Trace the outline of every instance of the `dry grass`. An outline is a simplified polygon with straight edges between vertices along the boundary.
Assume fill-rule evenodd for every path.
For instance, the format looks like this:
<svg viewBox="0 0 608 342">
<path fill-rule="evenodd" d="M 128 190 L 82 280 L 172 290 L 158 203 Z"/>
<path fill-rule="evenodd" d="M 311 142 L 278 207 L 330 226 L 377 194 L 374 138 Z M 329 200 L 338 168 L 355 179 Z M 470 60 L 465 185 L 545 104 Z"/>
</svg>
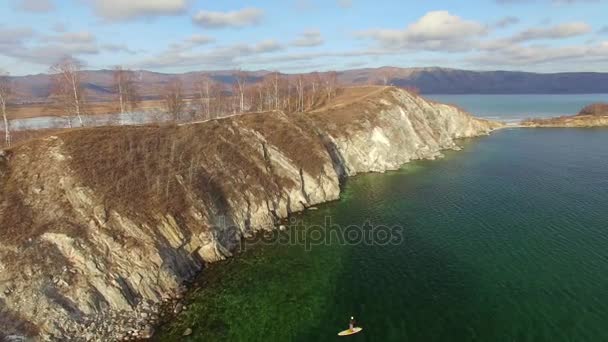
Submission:
<svg viewBox="0 0 608 342">
<path fill-rule="evenodd" d="M 65 116 L 65 111 L 50 104 L 26 104 L 24 105 L 12 105 L 9 109 L 8 113 L 11 120 L 16 119 L 21 119 L 45 116 Z M 118 104 L 111 102 L 92 102 L 87 104 L 86 115 L 113 114 L 120 112 Z M 139 105 L 138 110 L 144 110 L 164 108 L 164 102 L 160 100 L 144 100 Z"/>
<path fill-rule="evenodd" d="M 396 88 L 379 86 L 367 86 L 365 87 L 359 87 L 345 88 L 342 93 L 324 107 L 314 111 L 305 114 L 318 125 L 331 132 L 336 133 L 347 131 L 351 128 L 365 128 L 361 125 L 364 125 L 369 122 L 374 122 L 381 110 L 387 106 L 377 101 L 378 98 L 382 99 L 391 100 L 391 93 Z"/>
<path fill-rule="evenodd" d="M 46 137 L 52 135 L 54 135 L 63 131 L 65 131 L 68 129 L 44 129 L 42 130 L 35 130 L 17 131 L 11 132 L 12 146 L 15 147 L 33 140 Z M 2 140 L 0 142 L 0 149 L 4 149 L 8 147 L 5 144 L 3 132 L 0 135 L 2 136 Z"/>
<path fill-rule="evenodd" d="M 295 165 L 314 177 L 318 177 L 328 159 L 326 149 L 315 128 L 333 125 L 336 130 L 342 130 L 371 121 L 385 105 L 367 99 L 370 91 L 390 100 L 390 87 L 358 87 L 342 91 L 324 110 L 311 113 L 287 114 L 280 112 L 254 113 L 193 124 L 101 127 L 64 130 L 60 132 L 24 132 L 20 143 L 8 150 L 9 160 L 18 155 L 20 169 L 0 160 L 0 239 L 19 243 L 48 231 L 62 231 L 71 236 L 80 234 L 87 229 L 78 225 L 58 181 L 67 175 L 75 177 L 78 183 L 92 190 L 107 212 L 114 210 L 146 223 L 164 213 L 186 220 L 186 211 L 194 204 L 220 211 L 229 210 L 228 199 L 243 198 L 248 191 L 261 198 L 279 194 L 287 188 L 292 189 L 296 185 L 292 179 L 276 173 L 268 159 L 270 144 L 286 155 Z M 48 155 L 51 144 L 59 146 L 67 164 L 67 170 L 43 164 L 56 162 Z M 46 207 L 32 207 L 32 186 L 46 186 L 44 197 L 53 192 L 55 197 L 43 199 Z M 49 134 L 56 134 L 57 140 L 34 139 Z"/>
<path fill-rule="evenodd" d="M 105 127 L 69 131 L 60 135 L 70 159 L 71 167 L 85 184 L 103 197 L 105 206 L 110 209 L 126 210 L 133 215 L 144 215 L 157 211 L 181 214 L 187 207 L 185 189 L 194 189 L 195 193 L 211 203 L 221 206 L 224 199 L 211 196 L 229 197 L 246 191 L 275 193 L 283 187 L 294 185 L 292 181 L 276 176 L 269 177 L 268 165 L 262 144 L 252 146 L 251 141 L 257 141 L 248 130 L 257 131 L 280 150 L 287 153 L 290 158 L 310 172 L 319 172 L 319 157 L 311 148 L 311 131 L 306 131 L 281 113 L 261 113 L 210 121 L 198 124 L 130 127 Z"/>
<path fill-rule="evenodd" d="M 608 116 L 608 103 L 596 103 L 587 106 L 582 109 L 578 114 L 578 115 L 582 116 L 584 115 L 597 116 Z"/>
<path fill-rule="evenodd" d="M 283 153 L 310 174 L 315 175 L 322 171 L 322 164 L 317 162 L 320 158 L 318 141 L 312 138 L 317 135 L 309 124 L 305 121 L 305 117 L 300 114 L 289 114 L 289 116 L 280 112 L 275 113 L 263 113 L 243 116 L 237 119 L 246 126 L 260 133 L 270 144 L 280 147 Z"/>
</svg>

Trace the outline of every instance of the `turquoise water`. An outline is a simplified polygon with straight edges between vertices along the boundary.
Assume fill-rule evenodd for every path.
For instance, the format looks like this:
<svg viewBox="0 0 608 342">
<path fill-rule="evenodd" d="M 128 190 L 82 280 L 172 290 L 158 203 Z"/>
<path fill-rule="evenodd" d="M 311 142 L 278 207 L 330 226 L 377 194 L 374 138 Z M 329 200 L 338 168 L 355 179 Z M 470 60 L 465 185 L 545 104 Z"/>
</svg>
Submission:
<svg viewBox="0 0 608 342">
<path fill-rule="evenodd" d="M 389 246 L 337 243 L 313 246 L 283 244 L 248 248 L 240 257 L 210 267 L 202 273 L 200 286 L 188 298 L 188 309 L 158 335 L 160 341 L 341 341 L 335 334 L 346 327 L 349 316 L 354 315 L 365 331 L 348 339 L 358 341 L 608 341 L 608 154 L 608 129 L 507 129 L 486 137 L 463 141 L 464 151 L 447 153 L 445 160 L 410 162 L 402 170 L 383 174 L 365 174 L 348 180 L 342 200 L 322 206 L 297 217 L 292 231 L 303 225 L 310 231 L 330 217 L 333 223 L 342 226 L 371 224 L 403 227 L 402 240 Z M 188 339 L 181 336 L 185 328 L 192 328 L 193 334 Z"/>
<path fill-rule="evenodd" d="M 532 94 L 530 95 L 425 95 L 425 97 L 444 103 L 455 104 L 477 116 L 492 119 L 497 119 L 509 122 L 518 122 L 524 119 L 531 118 L 551 117 L 565 115 L 572 115 L 577 113 L 586 105 L 597 102 L 608 102 L 608 94 L 578 94 L 572 95 L 542 94 Z"/>
</svg>

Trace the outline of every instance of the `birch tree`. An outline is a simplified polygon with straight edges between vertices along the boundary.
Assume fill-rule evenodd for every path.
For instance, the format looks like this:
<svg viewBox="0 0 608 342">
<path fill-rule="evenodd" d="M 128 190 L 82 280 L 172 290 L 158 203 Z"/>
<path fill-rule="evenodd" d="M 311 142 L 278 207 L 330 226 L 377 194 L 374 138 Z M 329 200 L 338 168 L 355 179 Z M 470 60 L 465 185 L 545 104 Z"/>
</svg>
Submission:
<svg viewBox="0 0 608 342">
<path fill-rule="evenodd" d="M 324 76 L 324 86 L 327 97 L 328 100 L 332 100 L 331 99 L 335 94 L 337 86 L 337 72 L 333 71 L 329 71 L 331 72 L 327 72 Z"/>
<path fill-rule="evenodd" d="M 224 90 L 221 84 L 217 83 L 211 85 L 211 96 L 213 100 L 214 105 L 212 106 L 214 111 L 213 117 L 218 117 L 223 116 L 224 112 L 224 98 L 223 94 Z"/>
<path fill-rule="evenodd" d="M 114 70 L 113 75 L 113 86 L 117 96 L 117 100 L 120 109 L 120 113 L 124 113 L 135 110 L 139 104 L 140 100 L 138 92 L 135 83 L 135 74 L 130 70 L 124 70 L 121 66 L 117 66 Z"/>
<path fill-rule="evenodd" d="M 206 75 L 204 75 L 196 82 L 196 86 L 200 102 L 202 115 L 204 116 L 203 119 L 211 119 L 211 95 L 212 81 L 210 77 Z"/>
<path fill-rule="evenodd" d="M 247 73 L 241 70 L 238 70 L 235 74 L 236 88 L 239 98 L 239 102 L 240 112 L 244 112 L 245 110 L 245 102 L 244 100 L 245 96 L 245 92 L 247 77 Z"/>
<path fill-rule="evenodd" d="M 65 111 L 68 115 L 77 117 L 81 126 L 84 126 L 83 119 L 85 104 L 85 91 L 82 82 L 81 76 L 82 63 L 74 58 L 69 57 L 63 59 L 51 67 L 52 79 L 52 87 L 51 92 L 54 96 L 58 106 Z"/>
<path fill-rule="evenodd" d="M 394 70 L 391 68 L 386 68 L 382 70 L 380 74 L 382 84 L 386 86 L 389 85 L 394 77 Z"/>
<path fill-rule="evenodd" d="M 10 124 L 7 117 L 7 107 L 8 99 L 11 95 L 12 91 L 9 76 L 9 74 L 4 72 L 0 69 L 0 110 L 2 114 L 4 126 L 5 136 L 5 146 L 10 147 L 11 143 Z"/>
<path fill-rule="evenodd" d="M 297 97 L 296 112 L 303 112 L 304 110 L 304 101 L 305 93 L 304 95 L 305 86 L 304 79 L 303 75 L 298 75 L 296 79 L 296 87 Z"/>
<path fill-rule="evenodd" d="M 280 110 L 280 77 L 279 73 L 275 71 L 265 77 L 264 81 L 267 85 L 267 90 L 271 101 L 271 105 L 272 109 L 276 110 Z"/>
<path fill-rule="evenodd" d="M 165 87 L 163 96 L 164 98 L 167 111 L 170 115 L 173 120 L 177 121 L 179 120 L 184 108 L 184 103 L 182 82 L 178 79 L 174 79 Z"/>
<path fill-rule="evenodd" d="M 310 85 L 310 89 L 309 104 L 308 108 L 311 109 L 313 108 L 317 100 L 317 95 L 321 82 L 321 80 L 318 72 L 313 72 L 313 73 L 309 75 L 308 82 Z"/>
</svg>

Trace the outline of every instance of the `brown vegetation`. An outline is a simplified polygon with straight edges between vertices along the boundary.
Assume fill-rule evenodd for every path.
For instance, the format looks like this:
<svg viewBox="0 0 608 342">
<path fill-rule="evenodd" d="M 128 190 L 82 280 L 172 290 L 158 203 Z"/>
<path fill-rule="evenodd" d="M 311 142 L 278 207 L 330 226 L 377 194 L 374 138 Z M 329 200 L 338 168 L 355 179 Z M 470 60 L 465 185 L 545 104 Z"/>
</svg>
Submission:
<svg viewBox="0 0 608 342">
<path fill-rule="evenodd" d="M 584 107 L 577 115 L 555 117 L 551 118 L 532 118 L 521 121 L 521 126 L 540 127 L 589 127 L 608 126 L 608 104 L 602 103 L 597 103 Z"/>
<path fill-rule="evenodd" d="M 166 109 L 169 114 L 174 121 L 179 121 L 185 105 L 182 84 L 179 79 L 174 79 L 165 87 L 164 97 Z"/>
<path fill-rule="evenodd" d="M 603 116 L 608 116 L 608 103 L 597 103 L 586 106 L 578 113 L 578 115 L 582 115 Z"/>
<path fill-rule="evenodd" d="M 11 136 L 11 140 L 12 144 L 10 146 L 5 143 L 0 145 L 0 149 L 4 149 L 13 146 L 17 146 L 28 141 L 41 138 L 59 133 L 66 130 L 64 129 L 43 129 L 41 130 L 32 130 L 16 131 L 12 132 Z"/>
</svg>

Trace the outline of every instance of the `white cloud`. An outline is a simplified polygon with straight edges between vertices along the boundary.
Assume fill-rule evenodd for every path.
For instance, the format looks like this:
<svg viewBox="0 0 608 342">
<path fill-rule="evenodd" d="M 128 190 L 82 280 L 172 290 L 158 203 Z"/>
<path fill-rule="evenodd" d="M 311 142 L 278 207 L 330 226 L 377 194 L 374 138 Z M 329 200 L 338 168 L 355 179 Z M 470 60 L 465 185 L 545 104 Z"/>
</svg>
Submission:
<svg viewBox="0 0 608 342">
<path fill-rule="evenodd" d="M 82 44 L 93 43 L 97 40 L 95 36 L 89 32 L 85 31 L 79 32 L 67 32 L 57 35 L 48 37 L 48 41 L 60 42 L 67 44 Z"/>
<path fill-rule="evenodd" d="M 197 45 L 205 45 L 213 42 L 216 40 L 212 37 L 208 36 L 199 34 L 195 34 L 187 39 L 186 41 Z"/>
<path fill-rule="evenodd" d="M 193 20 L 197 25 L 207 28 L 242 27 L 256 25 L 260 23 L 265 13 L 261 9 L 253 8 L 245 8 L 237 11 L 223 12 L 201 11 L 194 15 Z"/>
<path fill-rule="evenodd" d="M 191 50 L 195 48 L 213 43 L 216 40 L 212 37 L 200 34 L 195 34 L 187 38 L 186 38 L 179 42 L 176 42 L 170 45 L 169 50 L 172 51 L 177 52 Z"/>
<path fill-rule="evenodd" d="M 45 13 L 55 10 L 55 5 L 49 0 L 13 0 L 13 6 L 17 9 L 22 11 L 38 13 Z"/>
<path fill-rule="evenodd" d="M 500 28 L 505 28 L 516 24 L 520 22 L 520 19 L 516 17 L 512 16 L 507 16 L 497 21 L 494 25 L 495 27 Z"/>
<path fill-rule="evenodd" d="M 67 29 L 65 24 L 60 22 L 56 22 L 58 23 L 53 24 L 51 28 L 54 32 L 61 33 L 66 32 Z"/>
<path fill-rule="evenodd" d="M 252 51 L 254 53 L 263 53 L 274 52 L 279 51 L 283 49 L 283 46 L 275 40 L 270 39 L 268 40 L 264 40 L 258 43 L 253 46 Z"/>
<path fill-rule="evenodd" d="M 348 8 L 352 7 L 353 3 L 353 1 L 351 0 L 337 0 L 338 6 L 342 8 Z"/>
<path fill-rule="evenodd" d="M 0 54 L 20 61 L 49 66 L 65 56 L 72 56 L 98 54 L 99 52 L 95 36 L 87 32 L 70 32 L 54 35 L 41 35 L 35 34 L 30 28 L 4 28 L 0 27 Z"/>
<path fill-rule="evenodd" d="M 131 49 L 125 44 L 120 44 L 108 43 L 110 44 L 105 44 L 100 47 L 105 51 L 107 51 L 113 53 L 125 53 L 133 55 L 137 53 L 136 51 Z"/>
<path fill-rule="evenodd" d="M 572 22 L 570 23 L 565 23 L 546 28 L 532 28 L 524 31 L 514 36 L 511 40 L 516 42 L 520 42 L 533 40 L 552 39 L 559 39 L 577 36 L 589 33 L 592 29 L 587 23 L 581 22 Z"/>
<path fill-rule="evenodd" d="M 23 27 L 19 28 L 6 28 L 0 25 L 0 46 L 4 46 L 16 44 L 20 44 L 24 39 L 31 38 L 34 34 L 33 29 Z M 0 48 L 0 54 L 2 51 Z"/>
<path fill-rule="evenodd" d="M 124 20 L 141 17 L 147 17 L 173 15 L 181 14 L 185 12 L 189 4 L 189 0 L 88 0 L 92 1 L 96 14 L 107 20 Z"/>
<path fill-rule="evenodd" d="M 284 46 L 274 40 L 264 40 L 254 44 L 236 44 L 225 46 L 221 46 L 202 52 L 186 50 L 177 50 L 173 47 L 158 55 L 147 59 L 135 67 L 150 68 L 174 68 L 194 66 L 213 69 L 238 67 L 246 58 L 284 50 Z"/>
<path fill-rule="evenodd" d="M 300 47 L 310 47 L 322 45 L 324 43 L 324 39 L 322 38 L 321 33 L 317 30 L 310 30 L 302 33 L 299 38 L 298 38 L 292 42 L 292 45 Z"/>
<path fill-rule="evenodd" d="M 488 30 L 487 27 L 477 22 L 463 19 L 446 11 L 433 11 L 426 14 L 417 21 L 409 25 L 405 30 L 380 29 L 376 29 L 364 31 L 359 34 L 360 36 L 373 38 L 380 42 L 383 46 L 392 48 L 454 51 L 461 51 L 470 49 L 471 45 L 470 40 L 486 34 Z"/>
</svg>

